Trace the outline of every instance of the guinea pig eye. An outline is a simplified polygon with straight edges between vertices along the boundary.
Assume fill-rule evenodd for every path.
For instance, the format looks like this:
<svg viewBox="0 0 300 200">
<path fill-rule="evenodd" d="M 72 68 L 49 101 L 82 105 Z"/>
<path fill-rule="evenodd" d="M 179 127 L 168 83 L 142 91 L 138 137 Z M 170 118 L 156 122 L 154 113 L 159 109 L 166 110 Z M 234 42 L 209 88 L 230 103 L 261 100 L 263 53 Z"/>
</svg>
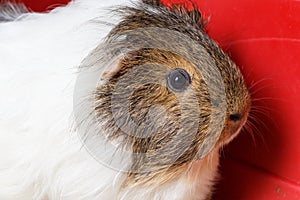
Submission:
<svg viewBox="0 0 300 200">
<path fill-rule="evenodd" d="M 183 69 L 179 68 L 170 72 L 167 76 L 167 84 L 168 88 L 169 88 L 175 92 L 182 92 L 187 89 L 187 88 L 191 83 L 191 78 L 187 71 Z"/>
</svg>

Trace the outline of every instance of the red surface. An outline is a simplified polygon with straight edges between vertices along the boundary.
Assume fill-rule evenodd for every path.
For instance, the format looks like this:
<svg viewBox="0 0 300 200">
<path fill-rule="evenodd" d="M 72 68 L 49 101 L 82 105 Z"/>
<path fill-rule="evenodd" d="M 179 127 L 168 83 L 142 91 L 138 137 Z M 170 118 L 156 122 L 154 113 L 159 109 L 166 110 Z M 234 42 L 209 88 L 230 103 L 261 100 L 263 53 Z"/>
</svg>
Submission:
<svg viewBox="0 0 300 200">
<path fill-rule="evenodd" d="M 256 122 L 254 132 L 256 142 L 251 139 L 250 133 L 243 133 L 228 149 L 228 154 L 231 159 L 224 160 L 223 177 L 227 177 L 218 187 L 222 189 L 217 196 L 218 200 L 225 196 L 229 199 L 300 199 L 300 105 L 300 64 L 299 60 L 300 52 L 300 2 L 288 0 L 269 0 L 259 1 L 245 0 L 241 1 L 235 0 L 227 0 L 222 2 L 215 0 L 200 0 L 200 8 L 205 11 L 205 15 L 211 17 L 211 22 L 208 27 L 209 34 L 223 45 L 225 50 L 229 52 L 237 64 L 242 67 L 249 86 L 253 82 L 261 82 L 252 90 L 254 98 L 261 101 L 254 101 L 256 112 L 254 117 Z M 256 167 L 248 168 L 237 164 L 233 159 Z M 284 195 L 280 195 L 275 188 L 279 188 Z"/>
<path fill-rule="evenodd" d="M 249 86 L 256 82 L 257 86 L 251 89 L 254 101 L 253 105 L 255 112 L 251 121 L 256 128 L 252 128 L 255 142 L 249 133 L 243 133 L 228 147 L 226 157 L 222 163 L 222 180 L 218 187 L 219 189 L 215 199 L 290 199 L 300 199 L 300 105 L 300 64 L 299 60 L 300 52 L 300 1 L 284 0 L 222 0 L 199 0 L 198 5 L 206 17 L 210 16 L 210 22 L 207 28 L 210 35 L 230 54 L 233 59 L 242 69 Z"/>
<path fill-rule="evenodd" d="M 217 193 L 214 199 L 221 200 L 227 199 L 258 200 L 286 199 L 293 200 L 300 199 L 300 87 L 300 1 L 296 0 L 195 0 L 205 17 L 211 17 L 207 29 L 209 34 L 230 54 L 233 59 L 242 69 L 249 86 L 256 84 L 251 90 L 253 94 L 253 106 L 255 111 L 252 115 L 254 142 L 250 133 L 244 132 L 228 147 L 221 165 L 222 178 L 220 183 L 217 187 Z M 52 0 L 44 1 L 27 0 L 25 4 L 37 12 L 49 8 L 49 5 L 56 5 L 67 1 Z M 163 0 L 166 4 L 182 2 L 185 0 Z"/>
<path fill-rule="evenodd" d="M 299 186 L 271 174 L 267 171 L 262 170 L 245 163 L 227 158 L 223 160 L 222 165 L 223 174 L 222 175 L 222 184 L 219 188 L 218 192 L 213 199 L 216 200 L 284 200 L 300 199 L 300 190 Z"/>
<path fill-rule="evenodd" d="M 58 6 L 61 6 L 66 4 L 71 1 L 69 0 L 9 0 L 15 2 L 20 2 L 24 3 L 27 7 L 28 8 L 32 11 L 39 12 L 44 12 L 49 11 L 54 8 Z"/>
</svg>

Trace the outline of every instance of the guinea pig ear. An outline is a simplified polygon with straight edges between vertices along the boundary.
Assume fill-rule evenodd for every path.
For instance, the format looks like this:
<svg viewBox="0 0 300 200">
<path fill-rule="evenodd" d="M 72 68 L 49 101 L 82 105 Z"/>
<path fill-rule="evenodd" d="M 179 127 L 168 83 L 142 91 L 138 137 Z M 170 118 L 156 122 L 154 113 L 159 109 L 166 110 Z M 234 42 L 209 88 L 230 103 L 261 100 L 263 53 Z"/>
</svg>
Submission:
<svg viewBox="0 0 300 200">
<path fill-rule="evenodd" d="M 106 68 L 102 74 L 102 78 L 109 79 L 116 75 L 121 69 L 122 67 L 120 63 L 120 60 L 116 60 L 114 61 Z"/>
</svg>

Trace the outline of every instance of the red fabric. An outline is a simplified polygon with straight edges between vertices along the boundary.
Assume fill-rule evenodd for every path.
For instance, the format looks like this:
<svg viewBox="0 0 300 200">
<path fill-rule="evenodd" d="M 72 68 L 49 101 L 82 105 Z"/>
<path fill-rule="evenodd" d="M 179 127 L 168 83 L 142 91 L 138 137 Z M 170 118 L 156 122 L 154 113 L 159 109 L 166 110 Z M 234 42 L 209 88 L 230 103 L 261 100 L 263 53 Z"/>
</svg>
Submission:
<svg viewBox="0 0 300 200">
<path fill-rule="evenodd" d="M 243 133 L 229 146 L 221 164 L 222 177 L 221 182 L 217 187 L 217 193 L 214 199 L 255 200 L 287 199 L 292 200 L 300 199 L 300 97 L 300 1 L 291 0 L 193 0 L 199 7 L 205 17 L 209 17 L 210 21 L 207 28 L 209 35 L 216 40 L 241 68 L 249 86 L 254 82 L 258 83 L 252 90 L 254 99 L 261 99 L 261 101 L 254 101 L 254 107 L 259 110 L 254 118 L 258 121 L 253 129 L 254 141 L 249 133 Z M 24 0 L 27 6 L 36 11 L 43 11 L 56 5 L 68 2 L 68 0 L 45 0 L 41 1 L 31 0 Z M 169 6 L 183 2 L 190 10 L 192 5 L 186 0 L 161 0 Z"/>
</svg>

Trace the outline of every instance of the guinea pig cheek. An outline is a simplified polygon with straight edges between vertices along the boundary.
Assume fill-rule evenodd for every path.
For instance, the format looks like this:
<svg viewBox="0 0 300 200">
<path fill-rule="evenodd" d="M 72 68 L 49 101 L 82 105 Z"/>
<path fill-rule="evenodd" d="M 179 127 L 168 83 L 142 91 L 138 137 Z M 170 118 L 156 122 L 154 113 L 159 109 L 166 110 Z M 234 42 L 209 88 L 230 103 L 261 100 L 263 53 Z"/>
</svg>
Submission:
<svg viewBox="0 0 300 200">
<path fill-rule="evenodd" d="M 206 183 L 210 182 L 212 178 L 217 178 L 218 175 L 217 170 L 218 172 L 219 158 L 219 151 L 216 147 L 215 149 L 202 159 L 200 160 L 195 160 L 192 162 L 190 164 L 187 176 L 186 177 L 187 184 L 191 184 L 196 183 L 200 186 L 199 190 L 203 189 L 204 188 L 200 187 L 202 183 Z"/>
</svg>

